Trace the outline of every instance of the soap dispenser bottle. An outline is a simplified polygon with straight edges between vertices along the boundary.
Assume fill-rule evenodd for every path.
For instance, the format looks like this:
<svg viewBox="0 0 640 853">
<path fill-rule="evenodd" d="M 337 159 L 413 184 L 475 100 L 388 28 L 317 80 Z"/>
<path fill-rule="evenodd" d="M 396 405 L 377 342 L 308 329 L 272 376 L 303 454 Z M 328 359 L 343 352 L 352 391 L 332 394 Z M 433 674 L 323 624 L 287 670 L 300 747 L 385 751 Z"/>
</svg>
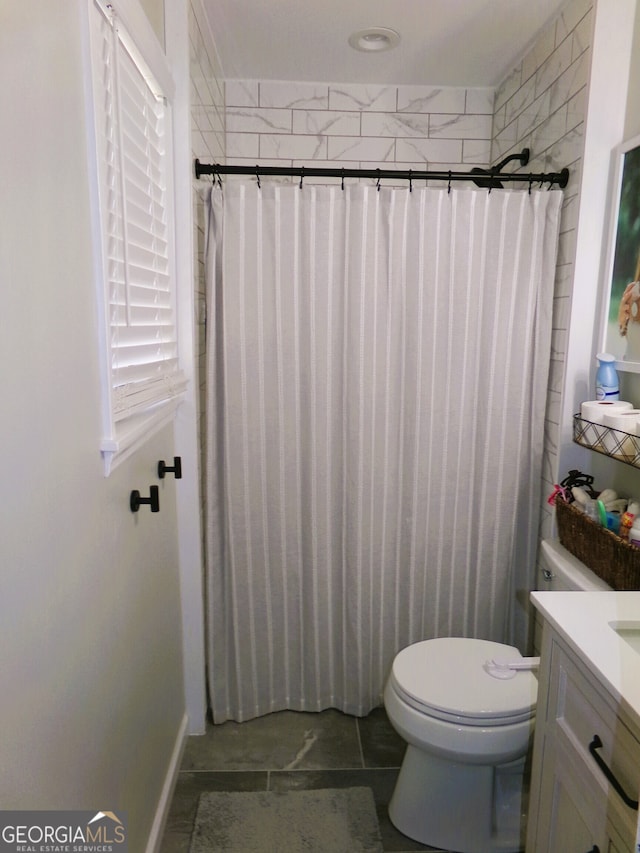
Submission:
<svg viewBox="0 0 640 853">
<path fill-rule="evenodd" d="M 599 365 L 596 374 L 596 399 L 604 402 L 619 400 L 619 383 L 617 373 L 614 365 L 615 361 L 615 357 L 608 353 L 601 353 L 596 356 Z"/>
</svg>

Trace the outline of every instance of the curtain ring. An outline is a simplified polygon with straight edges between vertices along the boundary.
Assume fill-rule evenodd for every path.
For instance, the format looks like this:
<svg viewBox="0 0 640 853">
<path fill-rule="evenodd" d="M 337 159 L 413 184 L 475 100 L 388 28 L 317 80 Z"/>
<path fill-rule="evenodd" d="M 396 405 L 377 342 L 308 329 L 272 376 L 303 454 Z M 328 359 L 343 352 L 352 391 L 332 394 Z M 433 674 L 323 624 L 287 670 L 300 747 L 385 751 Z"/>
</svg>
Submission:
<svg viewBox="0 0 640 853">
<path fill-rule="evenodd" d="M 344 166 L 341 171 L 341 188 L 344 192 Z"/>
<path fill-rule="evenodd" d="M 378 192 L 380 191 L 381 183 L 380 169 L 379 168 L 375 171 L 377 171 L 377 182 L 376 187 Z"/>
<path fill-rule="evenodd" d="M 215 175 L 214 178 L 214 182 L 217 178 L 217 183 L 219 188 L 222 189 L 223 187 L 221 178 L 221 174 L 218 166 L 216 165 Z"/>
<path fill-rule="evenodd" d="M 409 187 L 411 193 L 412 191 L 412 171 L 410 168 L 409 173 Z"/>
<path fill-rule="evenodd" d="M 257 182 L 258 189 L 261 189 L 261 184 L 259 171 L 259 167 L 256 163 L 256 169 L 255 174 Z"/>
<path fill-rule="evenodd" d="M 529 178 L 529 182 L 528 193 L 530 196 L 532 192 L 533 178 L 533 177 L 530 173 Z"/>
<path fill-rule="evenodd" d="M 452 181 L 451 174 L 452 174 L 450 170 L 448 173 L 448 186 L 447 191 L 449 195 L 451 192 L 451 179 Z"/>
<path fill-rule="evenodd" d="M 301 167 L 301 171 L 299 187 L 301 190 L 303 187 L 304 170 L 304 166 Z"/>
<path fill-rule="evenodd" d="M 488 194 L 491 194 L 493 188 L 493 184 L 495 176 L 495 170 L 491 168 L 490 175 L 490 179 L 488 191 Z"/>
</svg>

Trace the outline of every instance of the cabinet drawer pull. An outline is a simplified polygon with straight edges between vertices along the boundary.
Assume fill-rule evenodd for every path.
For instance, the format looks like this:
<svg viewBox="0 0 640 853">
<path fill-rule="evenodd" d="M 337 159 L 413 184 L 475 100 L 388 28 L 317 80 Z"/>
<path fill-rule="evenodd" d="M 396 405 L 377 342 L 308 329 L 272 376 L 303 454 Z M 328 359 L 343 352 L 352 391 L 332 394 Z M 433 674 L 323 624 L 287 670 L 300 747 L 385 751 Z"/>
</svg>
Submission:
<svg viewBox="0 0 640 853">
<path fill-rule="evenodd" d="M 627 806 L 637 811 L 639 806 L 638 800 L 634 800 L 628 796 L 615 776 L 602 757 L 597 752 L 603 745 L 600 737 L 596 734 L 589 745 L 589 751 L 595 760 L 601 770 L 609 782 Z"/>
</svg>

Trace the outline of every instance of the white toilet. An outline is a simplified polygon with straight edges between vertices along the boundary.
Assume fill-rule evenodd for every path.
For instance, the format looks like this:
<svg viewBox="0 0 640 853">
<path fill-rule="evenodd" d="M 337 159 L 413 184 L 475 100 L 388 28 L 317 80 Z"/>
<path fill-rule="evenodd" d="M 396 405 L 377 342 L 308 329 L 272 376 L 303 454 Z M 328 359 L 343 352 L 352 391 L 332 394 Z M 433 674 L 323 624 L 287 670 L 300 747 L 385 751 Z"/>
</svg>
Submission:
<svg viewBox="0 0 640 853">
<path fill-rule="evenodd" d="M 516 648 L 488 641 L 465 638 L 442 638 L 417 642 L 397 653 L 384 691 L 384 704 L 391 724 L 408 744 L 389 809 L 390 820 L 403 834 L 424 844 L 459 853 L 514 853 L 524 848 L 524 813 L 526 806 L 523 790 L 525 765 L 533 733 L 537 687 L 535 670 L 497 669 L 486 664 L 490 660 L 527 663 Z M 608 589 L 606 584 L 553 539 L 541 543 L 539 588 L 557 590 Z"/>
</svg>

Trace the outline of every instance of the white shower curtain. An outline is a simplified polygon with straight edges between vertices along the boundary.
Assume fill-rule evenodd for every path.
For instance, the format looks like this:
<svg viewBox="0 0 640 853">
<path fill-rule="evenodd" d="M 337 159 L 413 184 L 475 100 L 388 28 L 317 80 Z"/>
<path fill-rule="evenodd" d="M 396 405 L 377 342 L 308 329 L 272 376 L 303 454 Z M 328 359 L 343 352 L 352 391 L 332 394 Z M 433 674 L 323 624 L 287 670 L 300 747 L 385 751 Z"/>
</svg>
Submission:
<svg viewBox="0 0 640 853">
<path fill-rule="evenodd" d="M 510 641 L 524 649 L 527 631 L 526 599 L 532 580 L 538 528 L 544 415 L 551 342 L 551 316 L 561 191 L 464 190 L 282 185 L 228 184 L 212 188 L 208 202 L 207 574 L 209 687 L 214 721 L 244 720 L 281 709 L 317 711 L 331 706 L 361 716 L 379 704 L 390 664 L 396 651 L 419 639 L 455 635 Z"/>
</svg>

